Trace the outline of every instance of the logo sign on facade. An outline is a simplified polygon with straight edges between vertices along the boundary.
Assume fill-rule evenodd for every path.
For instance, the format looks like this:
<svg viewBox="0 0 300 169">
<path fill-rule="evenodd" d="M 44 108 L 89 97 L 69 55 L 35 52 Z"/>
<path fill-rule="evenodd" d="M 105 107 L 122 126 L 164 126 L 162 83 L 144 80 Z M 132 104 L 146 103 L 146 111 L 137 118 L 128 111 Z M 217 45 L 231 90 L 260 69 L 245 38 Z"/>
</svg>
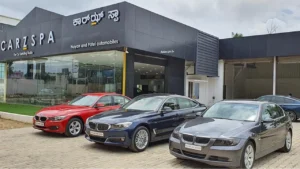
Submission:
<svg viewBox="0 0 300 169">
<path fill-rule="evenodd" d="M 71 47 L 70 45 L 71 49 L 77 49 L 84 48 L 88 48 L 100 46 L 110 45 L 119 44 L 119 40 L 112 39 L 112 40 L 105 41 L 91 42 L 80 44 L 71 45 Z"/>
<path fill-rule="evenodd" d="M 22 38 L 11 39 L 7 41 L 3 41 L 0 43 L 0 47 L 2 51 L 8 51 L 22 48 L 23 51 L 27 51 L 29 48 L 29 46 L 35 47 L 34 46 L 38 45 L 36 44 L 43 45 L 45 41 L 49 44 L 54 43 L 55 43 L 55 39 L 53 31 L 50 31 L 49 34 L 41 33 L 40 33 L 38 38 L 35 34 L 31 35 L 30 40 L 27 40 L 30 38 L 27 36 L 25 36 Z M 24 52 L 24 55 L 28 54 L 34 54 L 30 52 L 26 52 L 26 54 Z"/>
<path fill-rule="evenodd" d="M 89 14 L 86 16 L 79 18 L 73 19 L 73 25 L 76 26 L 82 25 L 86 24 L 90 22 L 90 23 L 92 26 L 96 25 L 100 22 L 101 22 L 104 17 L 105 19 L 105 12 L 103 11 L 99 12 L 101 13 L 94 12 L 94 14 Z M 121 19 L 119 17 L 120 13 L 118 9 L 114 10 L 108 11 L 108 19 L 110 20 L 114 20 L 112 21 L 117 22 Z"/>
<path fill-rule="evenodd" d="M 167 54 L 174 53 L 176 51 L 172 50 L 163 50 L 159 53 L 163 54 Z"/>
</svg>

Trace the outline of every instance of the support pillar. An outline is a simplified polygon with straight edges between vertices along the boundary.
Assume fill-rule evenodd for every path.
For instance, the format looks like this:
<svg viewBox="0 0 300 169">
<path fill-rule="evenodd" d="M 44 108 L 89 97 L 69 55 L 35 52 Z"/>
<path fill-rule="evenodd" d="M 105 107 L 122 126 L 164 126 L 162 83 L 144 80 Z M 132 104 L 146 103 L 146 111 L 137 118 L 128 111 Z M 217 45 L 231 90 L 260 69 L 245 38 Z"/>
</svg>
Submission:
<svg viewBox="0 0 300 169">
<path fill-rule="evenodd" d="M 276 81 L 277 67 L 277 58 L 278 57 L 274 56 L 273 61 L 273 95 L 276 95 Z"/>
</svg>

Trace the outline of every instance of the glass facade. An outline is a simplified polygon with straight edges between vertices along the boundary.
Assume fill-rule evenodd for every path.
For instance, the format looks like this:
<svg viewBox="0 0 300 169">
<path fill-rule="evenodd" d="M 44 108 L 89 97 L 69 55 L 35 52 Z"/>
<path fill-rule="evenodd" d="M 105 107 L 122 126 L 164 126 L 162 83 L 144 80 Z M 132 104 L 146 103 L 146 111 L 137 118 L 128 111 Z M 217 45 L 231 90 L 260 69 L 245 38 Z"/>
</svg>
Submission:
<svg viewBox="0 0 300 169">
<path fill-rule="evenodd" d="M 0 63 L 0 102 L 4 102 L 5 101 L 4 98 L 5 92 L 4 94 L 5 88 L 5 77 L 6 79 L 5 74 L 5 63 Z"/>
<path fill-rule="evenodd" d="M 25 60 L 9 62 L 7 64 L 8 68 L 7 81 L 7 92 L 6 101 L 12 103 L 34 104 L 45 105 L 54 105 L 63 103 L 83 93 L 94 92 L 111 92 L 122 93 L 123 58 L 123 53 L 118 51 L 107 51 L 103 52 L 84 53 L 47 57 Z"/>
</svg>

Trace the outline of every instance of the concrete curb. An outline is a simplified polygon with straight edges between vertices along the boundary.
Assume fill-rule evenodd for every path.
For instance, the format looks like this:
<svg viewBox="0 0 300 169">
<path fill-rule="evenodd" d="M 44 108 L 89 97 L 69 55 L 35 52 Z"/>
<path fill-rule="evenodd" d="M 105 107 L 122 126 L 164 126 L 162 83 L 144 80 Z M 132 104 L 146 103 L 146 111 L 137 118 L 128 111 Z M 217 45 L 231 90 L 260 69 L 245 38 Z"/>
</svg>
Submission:
<svg viewBox="0 0 300 169">
<path fill-rule="evenodd" d="M 26 123 L 32 123 L 33 116 L 23 115 L 16 114 L 4 112 L 0 112 L 0 118 L 12 120 L 21 122 Z"/>
</svg>

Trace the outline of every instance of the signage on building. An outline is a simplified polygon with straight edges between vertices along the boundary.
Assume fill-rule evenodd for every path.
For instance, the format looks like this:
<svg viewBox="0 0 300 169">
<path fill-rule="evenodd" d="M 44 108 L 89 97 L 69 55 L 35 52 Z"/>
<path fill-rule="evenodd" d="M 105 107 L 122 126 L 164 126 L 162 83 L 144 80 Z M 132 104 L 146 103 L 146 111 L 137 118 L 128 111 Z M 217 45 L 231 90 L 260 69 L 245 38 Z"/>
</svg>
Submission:
<svg viewBox="0 0 300 169">
<path fill-rule="evenodd" d="M 74 49 L 87 48 L 93 47 L 100 46 L 110 45 L 119 44 L 119 40 L 111 39 L 113 40 L 103 41 L 95 42 L 91 42 L 80 44 L 71 45 L 71 47 L 70 45 L 71 49 Z"/>
<path fill-rule="evenodd" d="M 37 45 L 43 45 L 46 41 L 47 43 L 48 44 L 55 43 L 55 39 L 53 31 L 51 31 L 47 34 L 44 33 L 40 33 L 38 37 L 34 34 L 30 36 L 30 40 L 28 36 L 25 36 L 21 38 L 11 39 L 7 41 L 3 41 L 0 43 L 0 47 L 2 51 L 8 51 L 17 49 L 21 49 L 25 51 L 29 50 L 29 46 L 33 47 Z M 29 54 L 33 54 L 31 52 L 27 52 L 27 56 Z M 25 52 L 24 55 L 26 54 Z"/>
<path fill-rule="evenodd" d="M 159 53 L 163 54 L 167 54 L 174 53 L 176 51 L 172 50 L 164 50 Z"/>
<path fill-rule="evenodd" d="M 90 22 L 90 23 L 92 26 L 96 25 L 100 22 L 101 22 L 104 17 L 105 19 L 105 11 L 98 12 L 100 13 L 94 12 L 93 14 L 89 14 L 80 18 L 73 19 L 73 25 L 76 26 L 82 25 L 86 24 Z M 115 10 L 108 11 L 108 17 L 106 17 L 110 20 L 114 20 L 112 21 L 117 22 L 121 19 L 119 17 L 120 13 L 119 10 L 115 9 Z"/>
</svg>

